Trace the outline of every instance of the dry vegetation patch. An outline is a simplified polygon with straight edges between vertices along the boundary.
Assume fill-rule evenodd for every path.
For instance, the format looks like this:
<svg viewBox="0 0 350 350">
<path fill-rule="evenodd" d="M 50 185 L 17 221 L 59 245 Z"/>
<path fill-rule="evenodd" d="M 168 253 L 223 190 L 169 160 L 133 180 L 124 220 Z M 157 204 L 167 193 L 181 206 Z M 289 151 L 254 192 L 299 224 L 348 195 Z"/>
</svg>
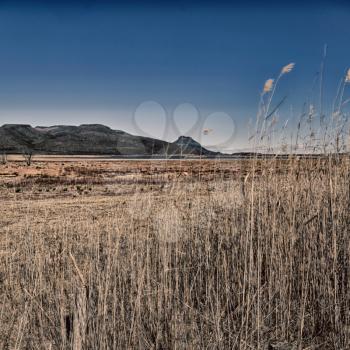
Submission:
<svg viewBox="0 0 350 350">
<path fill-rule="evenodd" d="M 214 161 L 130 162 L 34 162 L 30 170 L 21 163 L 10 162 L 1 167 L 0 173 L 18 176 L 1 176 L 0 259 L 0 349 L 7 349 L 79 349 L 348 349 L 350 345 L 350 265 L 349 162 L 347 158 L 329 159 L 319 160 Z"/>
</svg>

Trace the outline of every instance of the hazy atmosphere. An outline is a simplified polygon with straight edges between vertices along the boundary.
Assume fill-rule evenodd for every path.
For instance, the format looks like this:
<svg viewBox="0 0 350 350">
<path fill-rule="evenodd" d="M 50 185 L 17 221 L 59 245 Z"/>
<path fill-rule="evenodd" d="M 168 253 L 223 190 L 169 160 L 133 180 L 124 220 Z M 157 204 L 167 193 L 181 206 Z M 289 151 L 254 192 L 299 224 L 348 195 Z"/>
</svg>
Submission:
<svg viewBox="0 0 350 350">
<path fill-rule="evenodd" d="M 294 73 L 281 80 L 275 101 L 287 96 L 279 112 L 279 124 L 289 119 L 288 128 L 294 128 L 293 120 L 301 113 L 304 101 L 319 103 L 319 92 L 315 86 L 326 43 L 327 47 L 324 76 L 324 108 L 329 108 L 334 98 L 339 80 L 349 66 L 350 9 L 345 2 L 291 2 L 285 5 L 281 2 L 217 2 L 213 4 L 209 2 L 137 2 L 130 6 L 128 2 L 108 1 L 79 1 L 73 2 L 15 1 L 2 3 L 0 7 L 0 123 L 23 123 L 37 125 L 100 123 L 135 134 L 141 134 L 172 141 L 182 134 L 190 135 L 207 146 L 224 151 L 232 151 L 248 148 L 248 123 L 255 120 L 261 90 L 266 79 L 276 77 L 282 66 L 291 62 L 296 63 Z M 202 135 L 203 128 L 212 130 L 206 135 Z"/>
</svg>

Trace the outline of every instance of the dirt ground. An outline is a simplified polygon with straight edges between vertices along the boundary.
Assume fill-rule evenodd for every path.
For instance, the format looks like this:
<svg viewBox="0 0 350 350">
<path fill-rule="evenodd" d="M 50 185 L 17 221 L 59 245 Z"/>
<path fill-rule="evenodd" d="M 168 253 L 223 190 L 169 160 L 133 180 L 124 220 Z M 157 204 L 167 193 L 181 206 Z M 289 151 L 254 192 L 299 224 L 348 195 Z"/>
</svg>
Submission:
<svg viewBox="0 0 350 350">
<path fill-rule="evenodd" d="M 174 188 L 191 191 L 191 185 L 201 183 L 200 191 L 205 195 L 210 194 L 213 180 L 240 178 L 243 165 L 238 161 L 194 161 L 133 160 L 103 161 L 91 158 L 87 159 L 80 159 L 69 157 L 48 157 L 36 158 L 30 166 L 26 165 L 20 156 L 9 157 L 7 164 L 0 165 L 0 207 L 1 211 L 0 222 L 2 229 L 11 227 L 11 231 L 16 231 L 16 227 L 25 225 L 29 217 L 33 224 L 54 223 L 64 217 L 69 217 L 84 210 L 90 211 L 92 215 L 100 218 L 114 206 L 127 206 L 143 197 L 151 196 L 156 204 L 166 200 L 175 192 Z"/>
</svg>

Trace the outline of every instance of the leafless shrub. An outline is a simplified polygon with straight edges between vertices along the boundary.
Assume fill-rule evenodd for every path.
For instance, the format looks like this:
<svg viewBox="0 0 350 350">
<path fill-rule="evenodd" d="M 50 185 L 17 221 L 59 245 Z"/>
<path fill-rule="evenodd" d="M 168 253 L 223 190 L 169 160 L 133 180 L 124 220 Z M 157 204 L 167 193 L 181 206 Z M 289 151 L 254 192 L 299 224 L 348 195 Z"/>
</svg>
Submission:
<svg viewBox="0 0 350 350">
<path fill-rule="evenodd" d="M 0 156 L 0 164 L 5 165 L 7 162 L 7 155 L 4 151 Z"/>
<path fill-rule="evenodd" d="M 27 166 L 30 166 L 32 164 L 33 152 L 33 151 L 29 149 L 26 149 L 22 151 L 22 155 L 24 159 Z"/>
</svg>

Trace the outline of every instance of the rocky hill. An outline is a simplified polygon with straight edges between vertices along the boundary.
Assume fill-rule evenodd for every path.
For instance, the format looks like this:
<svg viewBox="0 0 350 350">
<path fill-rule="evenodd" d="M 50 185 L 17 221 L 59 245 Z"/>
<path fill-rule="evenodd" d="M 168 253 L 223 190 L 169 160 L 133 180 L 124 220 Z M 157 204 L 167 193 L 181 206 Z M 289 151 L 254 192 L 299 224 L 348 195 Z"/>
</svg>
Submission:
<svg viewBox="0 0 350 350">
<path fill-rule="evenodd" d="M 88 124 L 77 126 L 72 126 L 60 125 L 48 127 L 31 127 L 30 125 L 14 124 L 5 124 L 0 129 L 0 152 L 13 153 L 31 152 L 39 154 L 86 155 L 140 156 L 145 157 L 157 156 L 162 157 L 169 156 L 194 156 L 215 157 L 219 153 L 210 151 L 204 148 L 197 142 L 190 137 L 180 136 L 176 141 L 171 143 L 165 141 L 141 136 L 137 136 L 118 130 L 114 130 L 106 126 L 98 124 Z"/>
</svg>

